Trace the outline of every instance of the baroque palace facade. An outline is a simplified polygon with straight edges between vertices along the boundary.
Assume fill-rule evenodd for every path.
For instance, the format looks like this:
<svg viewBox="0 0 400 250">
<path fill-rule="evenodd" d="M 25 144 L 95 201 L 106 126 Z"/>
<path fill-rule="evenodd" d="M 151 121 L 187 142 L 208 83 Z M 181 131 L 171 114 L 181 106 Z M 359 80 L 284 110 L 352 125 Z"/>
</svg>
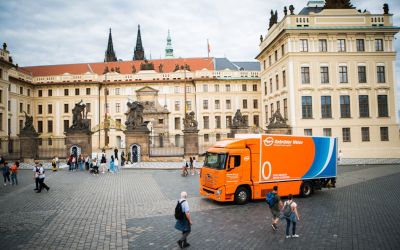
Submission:
<svg viewBox="0 0 400 250">
<path fill-rule="evenodd" d="M 55 140 L 65 138 L 65 132 L 72 124 L 72 110 L 75 104 L 81 101 L 86 104 L 87 114 L 93 134 L 92 139 L 93 150 L 97 151 L 105 147 L 116 148 L 124 148 L 124 126 L 128 101 L 140 101 L 145 105 L 144 120 L 148 121 L 154 146 L 182 146 L 183 122 L 186 101 L 186 112 L 194 111 L 198 122 L 200 145 L 206 147 L 227 136 L 230 131 L 229 127 L 237 109 L 240 109 L 253 131 L 260 131 L 261 114 L 260 109 L 260 83 L 258 62 L 232 62 L 225 58 L 173 58 L 173 52 L 169 33 L 166 51 L 166 59 L 145 60 L 139 27 L 133 61 L 118 61 L 113 48 L 111 29 L 104 62 L 61 65 L 22 67 L 13 64 L 5 44 L 0 52 L 1 76 L 0 93 L 1 97 L 0 110 L 0 136 L 3 141 L 16 138 L 24 125 L 25 113 L 34 117 L 34 126 L 42 139 L 42 146 L 49 142 L 51 147 Z"/>
<path fill-rule="evenodd" d="M 294 7 L 284 8 L 284 17 L 278 23 L 277 12 L 271 12 L 271 19 L 267 35 L 260 37 L 260 52 L 257 57 L 261 64 L 261 84 L 263 127 L 268 125 L 270 116 L 279 110 L 294 134 L 334 136 L 339 138 L 339 148 L 345 158 L 400 158 L 399 122 L 397 117 L 396 102 L 395 57 L 394 36 L 400 29 L 393 25 L 393 15 L 389 13 L 389 6 L 385 3 L 382 14 L 373 14 L 367 11 L 356 10 L 349 1 L 311 1 L 298 14 L 294 14 Z"/>
</svg>

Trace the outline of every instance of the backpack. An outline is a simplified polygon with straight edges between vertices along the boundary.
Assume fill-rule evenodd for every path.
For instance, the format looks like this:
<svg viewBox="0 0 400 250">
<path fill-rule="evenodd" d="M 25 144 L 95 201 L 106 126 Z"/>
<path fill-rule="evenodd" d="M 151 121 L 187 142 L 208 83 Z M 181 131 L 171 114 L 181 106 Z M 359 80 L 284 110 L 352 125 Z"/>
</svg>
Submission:
<svg viewBox="0 0 400 250">
<path fill-rule="evenodd" d="M 286 202 L 283 209 L 283 215 L 288 218 L 290 217 L 292 213 L 292 210 L 291 206 L 292 202 L 288 203 L 289 202 Z"/>
<path fill-rule="evenodd" d="M 271 192 L 270 191 L 267 195 L 266 199 L 267 203 L 271 209 L 275 204 L 276 200 L 276 196 L 275 193 Z"/>
<path fill-rule="evenodd" d="M 178 201 L 176 206 L 175 209 L 175 214 L 174 212 L 175 219 L 179 220 L 183 220 L 185 215 L 185 212 L 184 214 L 182 207 L 182 203 L 186 200 L 182 200 L 181 202 Z"/>
</svg>

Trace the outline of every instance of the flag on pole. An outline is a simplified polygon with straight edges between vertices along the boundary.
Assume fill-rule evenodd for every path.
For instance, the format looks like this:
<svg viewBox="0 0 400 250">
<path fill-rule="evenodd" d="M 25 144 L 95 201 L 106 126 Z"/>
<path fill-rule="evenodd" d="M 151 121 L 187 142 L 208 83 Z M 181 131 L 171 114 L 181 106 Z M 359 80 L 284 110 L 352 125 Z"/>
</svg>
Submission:
<svg viewBox="0 0 400 250">
<path fill-rule="evenodd" d="M 210 50 L 210 44 L 208 38 L 207 41 L 207 48 L 208 56 L 209 58 Z"/>
</svg>

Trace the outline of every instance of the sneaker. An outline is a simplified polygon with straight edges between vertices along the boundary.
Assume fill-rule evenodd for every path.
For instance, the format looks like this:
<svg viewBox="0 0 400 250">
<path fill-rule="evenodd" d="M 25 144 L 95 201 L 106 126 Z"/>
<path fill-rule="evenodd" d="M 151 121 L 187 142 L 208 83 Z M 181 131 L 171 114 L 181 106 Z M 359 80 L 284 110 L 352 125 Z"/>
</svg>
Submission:
<svg viewBox="0 0 400 250">
<path fill-rule="evenodd" d="M 298 238 L 300 236 L 296 234 L 295 234 L 291 236 L 294 238 Z"/>
<path fill-rule="evenodd" d="M 189 243 L 185 242 L 184 241 L 183 248 L 189 247 L 191 245 Z"/>
<path fill-rule="evenodd" d="M 183 247 L 183 241 L 179 240 L 178 239 L 177 243 L 180 249 L 184 248 Z"/>
<path fill-rule="evenodd" d="M 291 236 L 290 235 L 286 235 L 286 239 L 291 238 Z"/>
</svg>

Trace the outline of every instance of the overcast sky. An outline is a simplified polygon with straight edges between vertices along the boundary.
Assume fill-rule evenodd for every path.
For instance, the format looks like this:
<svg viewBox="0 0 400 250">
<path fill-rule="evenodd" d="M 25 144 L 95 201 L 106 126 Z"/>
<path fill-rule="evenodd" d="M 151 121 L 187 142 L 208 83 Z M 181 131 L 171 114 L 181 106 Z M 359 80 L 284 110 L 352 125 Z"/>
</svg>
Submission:
<svg viewBox="0 0 400 250">
<path fill-rule="evenodd" d="M 207 39 L 209 39 L 211 48 L 210 56 L 221 57 L 225 56 L 232 60 L 253 60 L 259 52 L 258 44 L 260 34 L 266 35 L 271 9 L 278 9 L 278 20 L 283 17 L 283 6 L 294 4 L 296 14 L 306 5 L 307 0 L 278 0 L 274 1 L 260 0 L 122 0 L 115 1 L 99 0 L 0 0 L 0 43 L 6 42 L 15 62 L 22 66 L 75 63 L 96 62 L 103 61 L 108 39 L 108 29 L 112 28 L 114 47 L 118 59 L 131 60 L 136 41 L 137 25 L 140 24 L 143 44 L 147 58 L 157 59 L 164 56 L 168 29 L 170 30 L 175 57 L 207 57 Z M 400 1 L 390 0 L 352 0 L 352 4 L 359 9 L 365 9 L 378 14 L 383 13 L 382 7 L 385 2 L 389 3 L 390 13 L 394 14 L 394 24 L 400 27 Z M 400 35 L 396 34 L 396 50 L 400 51 Z M 400 72 L 400 60 L 396 59 L 397 72 Z M 398 83 L 400 80 L 400 73 L 397 73 Z"/>
</svg>

